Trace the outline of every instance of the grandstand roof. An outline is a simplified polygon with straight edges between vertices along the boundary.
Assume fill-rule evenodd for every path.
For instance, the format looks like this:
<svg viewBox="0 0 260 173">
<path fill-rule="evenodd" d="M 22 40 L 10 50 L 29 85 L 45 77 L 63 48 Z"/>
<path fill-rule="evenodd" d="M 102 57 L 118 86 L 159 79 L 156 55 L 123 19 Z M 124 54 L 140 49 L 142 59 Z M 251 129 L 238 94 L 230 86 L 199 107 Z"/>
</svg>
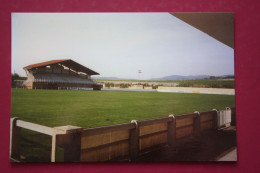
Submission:
<svg viewBox="0 0 260 173">
<path fill-rule="evenodd" d="M 223 12 L 217 13 L 199 13 L 201 12 L 195 13 L 193 12 L 189 13 L 184 12 L 186 13 L 179 12 L 181 13 L 177 13 L 173 12 L 175 13 L 169 13 L 176 17 L 185 22 L 198 29 L 212 37 L 221 42 L 231 47 L 232 48 L 234 48 L 234 28 L 233 13 L 227 13 Z"/>
<path fill-rule="evenodd" d="M 23 68 L 26 69 L 32 69 L 40 67 L 42 67 L 55 64 L 60 64 L 65 66 L 77 72 L 81 72 L 91 75 L 98 75 L 100 74 L 96 72 L 76 62 L 70 59 L 62 59 L 60 60 L 53 60 L 39 63 L 26 66 L 26 67 Z"/>
</svg>

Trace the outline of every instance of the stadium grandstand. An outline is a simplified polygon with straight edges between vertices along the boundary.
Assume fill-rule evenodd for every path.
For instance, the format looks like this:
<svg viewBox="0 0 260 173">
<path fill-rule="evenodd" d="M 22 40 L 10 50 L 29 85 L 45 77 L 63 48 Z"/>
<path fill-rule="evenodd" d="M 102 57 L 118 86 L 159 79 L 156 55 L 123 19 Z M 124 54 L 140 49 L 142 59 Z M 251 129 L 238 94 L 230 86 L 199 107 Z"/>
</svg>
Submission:
<svg viewBox="0 0 260 173">
<path fill-rule="evenodd" d="M 93 88 L 93 90 L 101 90 L 102 86 L 98 84 L 91 80 L 91 75 L 98 75 L 100 74 L 70 59 L 63 59 L 61 60 L 53 60 L 30 65 L 23 68 L 26 72 L 27 76 L 27 80 L 24 83 L 24 88 L 29 89 L 80 89 Z"/>
</svg>

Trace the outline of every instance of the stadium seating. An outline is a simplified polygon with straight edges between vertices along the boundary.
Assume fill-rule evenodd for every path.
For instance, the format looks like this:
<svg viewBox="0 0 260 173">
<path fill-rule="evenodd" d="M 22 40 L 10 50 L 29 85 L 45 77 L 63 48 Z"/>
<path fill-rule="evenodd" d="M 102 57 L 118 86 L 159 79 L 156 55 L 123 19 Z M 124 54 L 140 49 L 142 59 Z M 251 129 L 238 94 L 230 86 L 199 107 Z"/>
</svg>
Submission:
<svg viewBox="0 0 260 173">
<path fill-rule="evenodd" d="M 85 78 L 84 78 L 79 75 L 75 74 L 71 75 L 73 74 L 54 73 L 50 73 L 38 72 L 39 73 L 34 73 L 34 81 L 37 82 L 41 82 L 58 83 L 67 83 L 84 84 L 95 84 L 92 80 Z"/>
</svg>

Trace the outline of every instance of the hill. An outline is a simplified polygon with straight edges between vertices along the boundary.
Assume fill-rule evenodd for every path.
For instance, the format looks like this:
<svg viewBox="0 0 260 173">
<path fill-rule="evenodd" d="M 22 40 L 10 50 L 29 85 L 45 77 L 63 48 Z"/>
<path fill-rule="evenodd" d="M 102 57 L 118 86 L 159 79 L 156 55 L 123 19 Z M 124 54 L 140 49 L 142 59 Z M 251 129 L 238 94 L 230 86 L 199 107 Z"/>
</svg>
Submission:
<svg viewBox="0 0 260 173">
<path fill-rule="evenodd" d="M 186 76 L 180 75 L 170 75 L 172 76 L 168 76 L 157 78 L 152 78 L 147 80 L 154 81 L 170 81 L 187 80 L 193 80 L 210 79 L 221 79 L 230 78 L 234 78 L 234 75 L 227 75 L 217 76 L 201 75 L 190 75 Z M 138 80 L 136 79 L 124 78 L 112 77 L 92 77 L 93 79 L 110 80 Z"/>
</svg>

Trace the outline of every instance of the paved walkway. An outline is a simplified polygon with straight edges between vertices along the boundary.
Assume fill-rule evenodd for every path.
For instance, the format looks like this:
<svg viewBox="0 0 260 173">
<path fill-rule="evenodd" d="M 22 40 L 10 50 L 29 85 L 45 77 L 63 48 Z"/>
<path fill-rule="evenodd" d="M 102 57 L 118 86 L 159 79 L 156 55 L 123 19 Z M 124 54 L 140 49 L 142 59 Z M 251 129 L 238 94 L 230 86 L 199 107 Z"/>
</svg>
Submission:
<svg viewBox="0 0 260 173">
<path fill-rule="evenodd" d="M 231 151 L 230 151 L 224 155 L 222 156 L 218 159 L 216 160 L 219 161 L 234 161 L 235 160 L 236 162 L 237 158 L 237 148 L 235 147 L 236 148 L 232 148 Z"/>
</svg>

